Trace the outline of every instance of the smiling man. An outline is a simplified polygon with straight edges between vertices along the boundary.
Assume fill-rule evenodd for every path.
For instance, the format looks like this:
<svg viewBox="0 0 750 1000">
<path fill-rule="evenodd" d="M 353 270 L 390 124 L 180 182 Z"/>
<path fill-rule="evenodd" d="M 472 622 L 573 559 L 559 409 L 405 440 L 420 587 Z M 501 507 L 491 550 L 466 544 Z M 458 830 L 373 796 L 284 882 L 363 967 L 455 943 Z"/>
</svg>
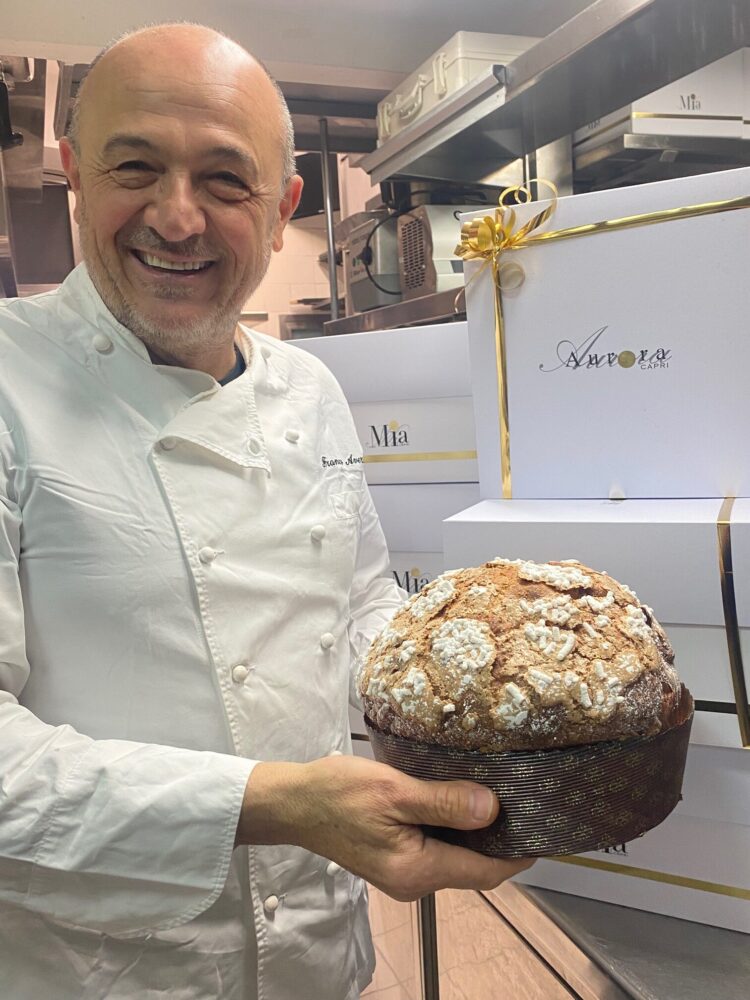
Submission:
<svg viewBox="0 0 750 1000">
<path fill-rule="evenodd" d="M 283 229 L 300 200 L 302 181 L 295 173 L 291 124 L 282 96 L 261 66 L 230 40 L 186 26 L 164 27 L 141 32 L 116 44 L 97 59 L 83 85 L 68 141 L 61 142 L 63 164 L 75 194 L 83 255 L 94 285 L 116 318 L 142 341 L 157 359 L 199 368 L 219 377 L 234 365 L 233 340 L 240 309 L 265 274 L 272 250 L 281 250 Z"/>
<path fill-rule="evenodd" d="M 372 961 L 363 878 L 403 900 L 444 886 L 490 888 L 526 865 L 485 858 L 424 836 L 420 823 L 474 829 L 493 820 L 499 804 L 485 788 L 465 782 L 424 783 L 352 754 L 346 705 L 351 681 L 372 637 L 386 624 L 404 597 L 389 578 L 386 547 L 359 464 L 326 463 L 325 456 L 362 456 L 348 410 L 333 377 L 312 356 L 238 326 L 241 306 L 258 284 L 300 198 L 290 119 L 281 94 L 260 65 L 239 46 L 208 28 L 167 24 L 130 34 L 98 57 L 82 87 L 70 136 L 60 146 L 75 199 L 84 261 L 54 293 L 0 304 L 0 993 L 4 1000 L 157 1000 L 354 1000 L 371 977 Z"/>
</svg>

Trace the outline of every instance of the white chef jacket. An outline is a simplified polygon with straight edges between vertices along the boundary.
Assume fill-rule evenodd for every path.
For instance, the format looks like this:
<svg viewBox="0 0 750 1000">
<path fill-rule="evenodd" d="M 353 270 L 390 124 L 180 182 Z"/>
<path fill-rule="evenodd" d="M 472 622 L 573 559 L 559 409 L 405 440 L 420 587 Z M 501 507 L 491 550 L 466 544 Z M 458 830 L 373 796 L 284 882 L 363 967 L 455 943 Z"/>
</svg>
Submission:
<svg viewBox="0 0 750 1000">
<path fill-rule="evenodd" d="M 387 572 L 386 545 L 363 477 L 360 446 L 340 387 L 317 359 L 293 347 L 243 329 L 239 342 L 248 370 L 223 388 L 206 373 L 152 364 L 144 345 L 110 315 L 82 266 L 56 292 L 0 303 L 0 997 L 4 1000 L 256 1000 L 351 1000 L 369 982 L 373 964 L 363 883 L 327 860 L 289 845 L 232 849 L 245 784 L 256 760 L 306 761 L 350 749 L 347 706 L 354 664 L 403 599 Z"/>
</svg>

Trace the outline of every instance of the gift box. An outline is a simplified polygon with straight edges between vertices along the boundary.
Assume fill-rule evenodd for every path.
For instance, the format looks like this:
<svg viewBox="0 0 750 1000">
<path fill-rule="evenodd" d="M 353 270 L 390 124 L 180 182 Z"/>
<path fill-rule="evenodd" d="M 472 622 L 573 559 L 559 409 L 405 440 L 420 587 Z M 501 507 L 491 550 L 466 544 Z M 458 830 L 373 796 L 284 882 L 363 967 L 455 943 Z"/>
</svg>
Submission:
<svg viewBox="0 0 750 1000">
<path fill-rule="evenodd" d="M 629 133 L 634 134 L 739 138 L 742 134 L 743 112 L 743 50 L 738 50 L 612 113 L 594 121 L 574 132 L 573 141 L 576 152 L 582 152 L 605 144 L 620 135 Z"/>
<path fill-rule="evenodd" d="M 703 500 L 551 501 L 504 500 L 485 501 L 446 520 L 443 527 L 446 569 L 477 565 L 498 556 L 539 561 L 574 559 L 607 573 L 634 589 L 664 626 L 675 649 L 677 671 L 697 701 L 691 740 L 698 744 L 739 748 L 750 743 L 750 729 L 745 662 L 750 662 L 750 500 Z"/>
<path fill-rule="evenodd" d="M 750 168 L 735 170 L 498 209 L 497 218 L 465 217 L 458 251 L 466 263 L 469 344 L 482 497 L 547 498 L 644 498 L 744 496 L 750 494 L 750 461 L 745 434 L 750 422 L 750 396 L 744 387 L 750 352 L 745 326 L 750 309 L 750 286 L 744 274 L 750 248 Z"/>
<path fill-rule="evenodd" d="M 336 375 L 349 402 L 362 447 L 366 478 L 370 484 L 463 483 L 477 482 L 478 472 L 466 323 L 457 322 L 405 330 L 394 330 L 303 340 L 297 346 L 321 358 Z"/>
<path fill-rule="evenodd" d="M 528 884 L 750 933 L 750 769 L 747 751 L 690 745 L 683 784 L 683 799 L 663 823 L 640 838 L 604 851 L 596 851 L 570 857 L 541 860 L 517 879 Z"/>
</svg>

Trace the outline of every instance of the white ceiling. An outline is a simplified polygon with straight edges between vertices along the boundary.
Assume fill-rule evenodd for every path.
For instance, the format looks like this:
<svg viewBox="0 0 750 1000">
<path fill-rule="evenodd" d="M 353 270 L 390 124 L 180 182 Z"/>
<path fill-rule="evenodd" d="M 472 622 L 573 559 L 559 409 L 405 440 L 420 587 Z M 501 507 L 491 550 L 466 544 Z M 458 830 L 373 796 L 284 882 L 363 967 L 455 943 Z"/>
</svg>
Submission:
<svg viewBox="0 0 750 1000">
<path fill-rule="evenodd" d="M 410 72 L 458 30 L 544 36 L 589 4 L 590 0 L 370 0 L 199 0 L 130 0 L 117 4 L 98 0 L 3 0 L 3 13 L 0 22 L 0 52 L 84 61 L 113 37 L 142 24 L 173 19 L 195 20 L 222 29 L 267 62 L 275 75 L 289 78 L 289 72 L 279 72 L 282 66 L 340 67 L 380 71 L 385 82 L 390 75 Z"/>
</svg>

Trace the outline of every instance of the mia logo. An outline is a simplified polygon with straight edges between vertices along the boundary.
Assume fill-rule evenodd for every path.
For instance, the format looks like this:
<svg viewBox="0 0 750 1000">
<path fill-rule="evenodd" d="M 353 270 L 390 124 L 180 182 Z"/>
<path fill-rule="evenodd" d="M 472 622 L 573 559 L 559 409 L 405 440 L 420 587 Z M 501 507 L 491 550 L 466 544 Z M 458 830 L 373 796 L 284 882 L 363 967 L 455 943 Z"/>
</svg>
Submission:
<svg viewBox="0 0 750 1000">
<path fill-rule="evenodd" d="M 672 357 L 672 350 L 664 347 L 645 347 L 639 346 L 637 350 L 626 349 L 616 350 L 606 350 L 609 327 L 603 326 L 577 346 L 570 339 L 558 342 L 556 351 L 558 363 L 550 366 L 539 364 L 540 371 L 547 373 L 558 371 L 562 369 L 585 370 L 596 370 L 604 368 L 618 368 L 628 369 L 636 367 L 642 370 L 660 370 L 669 368 Z"/>
<path fill-rule="evenodd" d="M 680 105 L 683 110 L 697 111 L 701 109 L 701 102 L 697 95 L 693 93 L 689 94 L 680 94 Z"/>
<path fill-rule="evenodd" d="M 408 425 L 400 424 L 395 420 L 389 422 L 380 426 L 370 425 L 370 437 L 368 443 L 368 447 L 373 448 L 395 448 L 405 446 L 409 444 L 409 440 L 408 433 L 409 429 Z"/>
<path fill-rule="evenodd" d="M 399 587 L 411 594 L 418 594 L 430 581 L 430 577 L 423 575 L 419 568 L 413 568 L 400 573 L 396 570 L 392 570 L 396 582 Z"/>
</svg>

